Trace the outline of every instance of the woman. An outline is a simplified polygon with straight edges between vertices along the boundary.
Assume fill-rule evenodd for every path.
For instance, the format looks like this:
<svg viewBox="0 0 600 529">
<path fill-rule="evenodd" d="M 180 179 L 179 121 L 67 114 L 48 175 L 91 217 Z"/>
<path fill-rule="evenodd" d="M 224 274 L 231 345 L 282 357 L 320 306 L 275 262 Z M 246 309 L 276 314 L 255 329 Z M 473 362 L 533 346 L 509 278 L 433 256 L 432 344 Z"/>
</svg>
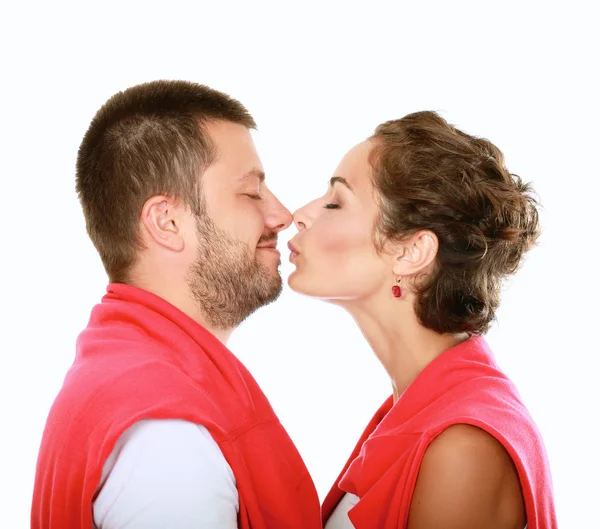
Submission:
<svg viewBox="0 0 600 529">
<path fill-rule="evenodd" d="M 556 527 L 550 471 L 541 436 L 512 383 L 498 368 L 484 338 L 499 304 L 501 282 L 517 269 L 525 252 L 531 248 L 539 235 L 538 215 L 531 188 L 505 168 L 502 153 L 490 142 L 459 131 L 433 112 L 420 112 L 380 125 L 372 137 L 348 151 L 331 180 L 328 193 L 293 214 L 299 232 L 290 243 L 290 259 L 297 267 L 288 280 L 292 290 L 333 302 L 349 311 L 392 380 L 393 394 L 372 419 L 322 507 L 325 529 L 429 528 L 543 529 Z"/>
</svg>

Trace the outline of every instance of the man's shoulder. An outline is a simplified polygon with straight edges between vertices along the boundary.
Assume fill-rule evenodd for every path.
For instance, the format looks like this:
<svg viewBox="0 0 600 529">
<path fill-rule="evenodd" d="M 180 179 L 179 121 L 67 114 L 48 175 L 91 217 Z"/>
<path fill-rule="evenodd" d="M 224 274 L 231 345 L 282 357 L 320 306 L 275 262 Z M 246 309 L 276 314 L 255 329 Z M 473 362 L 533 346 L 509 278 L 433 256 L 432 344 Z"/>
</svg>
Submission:
<svg viewBox="0 0 600 529">
<path fill-rule="evenodd" d="M 154 414 L 169 416 L 168 410 L 185 409 L 190 408 L 190 402 L 195 402 L 199 407 L 202 402 L 202 393 L 185 373 L 169 362 L 150 358 L 138 361 L 127 361 L 127 355 L 116 354 L 108 363 L 93 359 L 81 363 L 76 360 L 66 376 L 64 382 L 55 399 L 49 412 L 46 427 L 47 435 L 52 435 L 52 431 L 57 429 L 60 437 L 71 431 L 71 435 L 77 435 L 94 430 L 98 432 L 114 428 L 120 424 L 144 415 L 150 416 Z"/>
</svg>

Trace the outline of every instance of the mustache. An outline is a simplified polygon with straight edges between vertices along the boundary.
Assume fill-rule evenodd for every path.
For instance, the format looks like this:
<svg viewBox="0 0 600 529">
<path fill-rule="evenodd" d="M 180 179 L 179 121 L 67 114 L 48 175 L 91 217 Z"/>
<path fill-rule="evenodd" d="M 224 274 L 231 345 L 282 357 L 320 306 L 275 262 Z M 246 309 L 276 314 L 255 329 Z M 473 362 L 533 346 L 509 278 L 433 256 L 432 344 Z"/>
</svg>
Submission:
<svg viewBox="0 0 600 529">
<path fill-rule="evenodd" d="M 259 239 L 258 244 L 259 244 L 272 241 L 277 241 L 278 237 L 278 236 L 277 232 L 271 232 L 269 233 L 264 235 Z"/>
</svg>

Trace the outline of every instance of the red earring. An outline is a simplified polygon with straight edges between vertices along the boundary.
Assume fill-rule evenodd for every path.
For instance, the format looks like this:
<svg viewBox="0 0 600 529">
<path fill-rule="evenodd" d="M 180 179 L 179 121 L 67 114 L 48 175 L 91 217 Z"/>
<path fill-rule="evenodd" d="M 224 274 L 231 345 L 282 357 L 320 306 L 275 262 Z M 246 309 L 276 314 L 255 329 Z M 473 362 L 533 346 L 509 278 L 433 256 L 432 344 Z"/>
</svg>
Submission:
<svg viewBox="0 0 600 529">
<path fill-rule="evenodd" d="M 402 296 L 402 291 L 399 285 L 401 281 L 401 278 L 399 278 L 397 282 L 398 284 L 393 286 L 392 289 L 392 293 L 394 297 L 399 298 Z"/>
</svg>

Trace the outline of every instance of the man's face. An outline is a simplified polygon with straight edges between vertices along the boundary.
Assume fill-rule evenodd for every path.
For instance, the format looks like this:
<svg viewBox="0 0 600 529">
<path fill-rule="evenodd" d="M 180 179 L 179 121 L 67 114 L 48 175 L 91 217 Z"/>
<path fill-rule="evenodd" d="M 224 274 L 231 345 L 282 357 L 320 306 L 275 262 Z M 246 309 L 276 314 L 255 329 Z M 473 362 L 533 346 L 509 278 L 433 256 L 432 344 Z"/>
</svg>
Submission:
<svg viewBox="0 0 600 529">
<path fill-rule="evenodd" d="M 246 127 L 228 122 L 215 122 L 205 127 L 216 147 L 218 160 L 202 174 L 202 195 L 204 203 L 204 213 L 197 218 L 198 241 L 196 258 L 189 270 L 186 279 L 192 294 L 201 307 L 209 324 L 219 329 L 229 329 L 235 327 L 258 308 L 275 300 L 281 292 L 282 282 L 279 272 L 280 254 L 275 248 L 278 233 L 292 223 L 291 214 L 268 189 L 264 181 L 264 172 L 250 133 Z"/>
</svg>

